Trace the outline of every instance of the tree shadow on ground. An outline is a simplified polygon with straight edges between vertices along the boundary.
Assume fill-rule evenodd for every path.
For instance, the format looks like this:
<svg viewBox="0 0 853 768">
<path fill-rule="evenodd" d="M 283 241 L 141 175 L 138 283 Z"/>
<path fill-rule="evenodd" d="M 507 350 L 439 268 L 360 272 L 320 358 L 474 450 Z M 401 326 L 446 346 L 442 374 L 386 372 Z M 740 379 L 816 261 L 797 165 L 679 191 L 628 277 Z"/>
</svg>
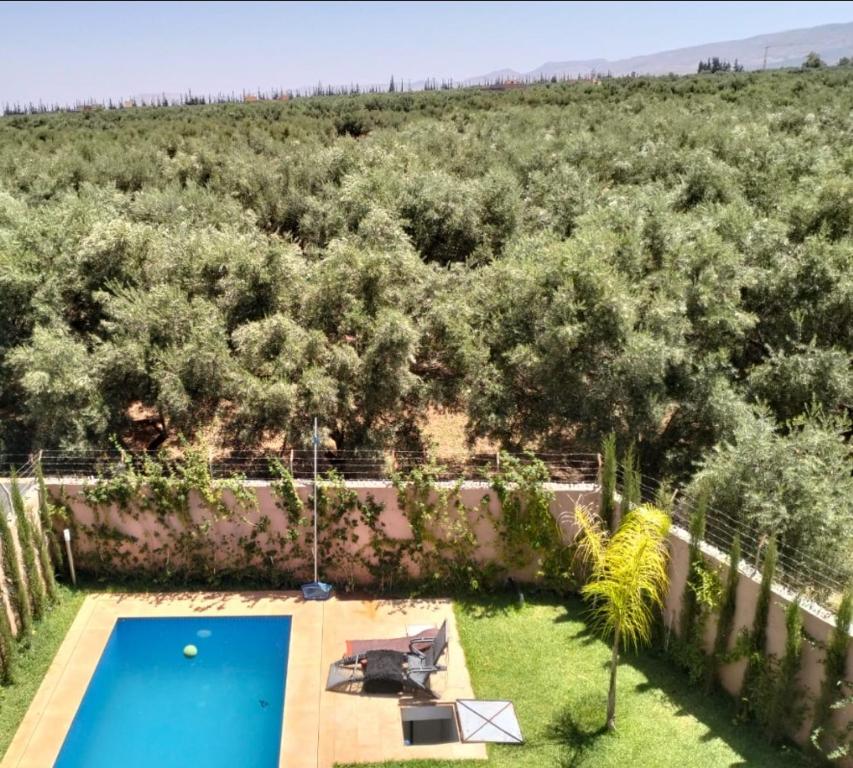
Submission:
<svg viewBox="0 0 853 768">
<path fill-rule="evenodd" d="M 588 694 L 580 700 L 558 711 L 546 730 L 546 736 L 560 747 L 559 765 L 563 768 L 579 768 L 584 765 L 591 750 L 599 738 L 606 736 L 608 732 L 603 724 L 605 709 L 605 704 L 599 695 Z"/>
<path fill-rule="evenodd" d="M 554 618 L 554 623 L 558 624 L 565 623 L 574 623 L 579 625 L 577 630 L 569 638 L 576 640 L 587 646 L 601 641 L 601 637 L 591 628 L 588 622 L 588 608 L 579 596 L 572 594 L 560 601 L 560 605 L 564 610 Z M 543 599 L 542 604 L 547 602 Z"/>
<path fill-rule="evenodd" d="M 508 615 L 524 609 L 525 602 L 519 600 L 515 592 L 505 591 L 507 592 L 496 592 L 486 595 L 480 594 L 455 598 L 456 605 L 473 618 L 492 618 L 497 616 Z"/>
<path fill-rule="evenodd" d="M 643 674 L 646 680 L 634 688 L 639 694 L 657 690 L 676 706 L 675 717 L 692 717 L 708 729 L 701 739 L 704 743 L 718 738 L 739 754 L 743 761 L 732 764 L 731 768 L 743 766 L 766 765 L 769 758 L 777 766 L 814 766 L 819 765 L 792 744 L 773 748 L 756 737 L 756 725 L 737 721 L 735 702 L 724 693 L 717 691 L 708 694 L 703 684 L 690 685 L 685 673 L 675 666 L 675 662 L 658 652 L 648 651 L 635 654 L 624 654 L 620 664 L 631 666 Z"/>
<path fill-rule="evenodd" d="M 602 638 L 588 627 L 585 625 L 569 637 L 573 640 L 576 640 L 585 646 L 587 646 L 602 642 Z"/>
</svg>

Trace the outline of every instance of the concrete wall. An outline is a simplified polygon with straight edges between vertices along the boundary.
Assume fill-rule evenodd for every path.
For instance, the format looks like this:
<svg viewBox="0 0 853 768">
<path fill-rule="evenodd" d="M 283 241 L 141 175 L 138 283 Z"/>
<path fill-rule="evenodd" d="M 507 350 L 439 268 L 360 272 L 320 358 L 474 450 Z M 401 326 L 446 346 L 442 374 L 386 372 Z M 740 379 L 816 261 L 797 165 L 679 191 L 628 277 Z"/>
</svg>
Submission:
<svg viewBox="0 0 853 768">
<path fill-rule="evenodd" d="M 254 481 L 259 510 L 246 513 L 243 519 L 213 522 L 211 530 L 217 557 L 224 567 L 229 559 L 240 555 L 228 543 L 246 534 L 263 514 L 271 519 L 271 534 L 287 535 L 287 523 L 268 484 Z M 493 492 L 485 484 L 465 483 L 458 497 L 474 521 L 477 540 L 476 561 L 485 564 L 500 559 L 499 537 L 493 522 L 500 514 L 499 504 Z M 815 606 L 804 605 L 801 609 L 805 631 L 815 642 L 804 643 L 800 684 L 813 697 L 818 694 L 823 677 L 824 645 L 834 626 L 834 617 Z M 411 539 L 412 530 L 404 514 L 398 507 L 396 490 L 387 482 L 352 482 L 347 485 L 362 499 L 370 498 L 385 506 L 380 517 L 388 536 L 398 539 Z M 676 632 L 688 567 L 688 534 L 674 527 L 671 534 L 670 587 L 664 614 L 665 622 Z M 132 539 L 115 546 L 129 554 L 138 553 L 143 541 L 154 551 L 161 546 L 149 512 L 135 517 L 112 508 L 99 512 L 103 521 Z M 561 524 L 567 543 L 575 532 L 574 511 L 577 504 L 597 508 L 600 501 L 599 489 L 594 486 L 551 485 L 554 496 L 552 511 Z M 751 629 L 759 590 L 760 574 L 743 564 L 740 571 L 733 639 L 742 628 Z M 793 596 L 776 586 L 769 615 L 767 652 L 779 655 L 783 654 L 786 636 L 784 613 Z M 79 524 L 92 525 L 96 522 L 95 513 L 81 497 L 81 481 L 65 482 L 48 479 L 48 488 L 54 495 L 63 494 Z M 720 676 L 723 687 L 735 697 L 739 694 L 746 661 L 739 661 L 722 667 Z M 719 569 L 722 582 L 727 576 L 727 556 L 705 545 L 704 554 L 709 564 Z M 321 574 L 332 580 L 342 576 L 357 583 L 366 581 L 366 572 L 337 573 L 329 564 L 322 564 Z M 353 538 L 347 545 L 353 553 L 362 552 L 368 537 L 368 530 L 356 526 Z M 73 546 L 78 553 L 91 553 L 93 545 L 84 535 L 78 535 Z M 706 650 L 712 650 L 717 622 L 712 616 L 706 629 Z M 811 720 L 810 715 L 799 732 L 790 736 L 802 744 L 808 742 Z M 192 499 L 191 515 L 199 521 L 207 514 L 197 499 Z M 836 714 L 836 724 L 842 726 L 853 717 L 853 706 Z M 535 578 L 535 566 L 531 565 L 514 574 L 518 579 L 529 580 Z M 297 484 L 300 498 L 307 501 L 311 484 Z M 848 660 L 848 678 L 853 677 L 853 646 L 852 642 Z M 307 579 L 311 576 L 308 564 L 304 562 L 302 576 Z M 470 512 L 482 506 L 489 515 L 477 515 Z M 166 524 L 180 526 L 179 520 L 165 520 Z"/>
</svg>

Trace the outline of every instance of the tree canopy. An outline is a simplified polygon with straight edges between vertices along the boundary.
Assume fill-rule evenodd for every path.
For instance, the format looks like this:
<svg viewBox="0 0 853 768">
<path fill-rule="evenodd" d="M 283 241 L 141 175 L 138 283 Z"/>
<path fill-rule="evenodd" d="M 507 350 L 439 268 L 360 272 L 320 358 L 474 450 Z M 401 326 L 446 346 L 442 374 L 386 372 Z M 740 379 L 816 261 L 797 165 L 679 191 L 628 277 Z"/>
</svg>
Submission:
<svg viewBox="0 0 853 768">
<path fill-rule="evenodd" d="M 476 89 L 308 98 L 288 101 L 6 116 L 0 124 L 0 451 L 102 446 L 114 433 L 125 438 L 143 413 L 166 437 L 216 426 L 231 445 L 295 444 L 316 414 L 340 448 L 418 446 L 429 409 L 442 406 L 467 413 L 470 438 L 488 437 L 508 447 L 554 446 L 593 450 L 611 430 L 622 445 L 635 438 L 646 471 L 687 478 L 715 444 L 738 443 L 757 422 L 780 439 L 794 439 L 790 424 L 813 406 L 840 418 L 853 403 L 853 218 L 849 142 L 853 76 L 848 68 L 812 67 L 797 71 L 548 83 L 500 92 Z M 818 423 L 813 429 L 836 439 L 837 428 Z"/>
</svg>

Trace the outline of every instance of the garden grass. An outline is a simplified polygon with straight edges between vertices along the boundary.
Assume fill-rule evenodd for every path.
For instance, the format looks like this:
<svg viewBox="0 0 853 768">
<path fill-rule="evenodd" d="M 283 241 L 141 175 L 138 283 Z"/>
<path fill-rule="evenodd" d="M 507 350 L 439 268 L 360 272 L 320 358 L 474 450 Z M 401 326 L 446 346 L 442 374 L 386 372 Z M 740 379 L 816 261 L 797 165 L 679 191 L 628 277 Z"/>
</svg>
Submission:
<svg viewBox="0 0 853 768">
<path fill-rule="evenodd" d="M 505 768 L 579 767 L 612 768 L 720 767 L 747 766 L 785 768 L 812 764 L 794 747 L 770 747 L 755 724 L 737 724 L 733 701 L 721 694 L 707 697 L 701 686 L 690 686 L 687 677 L 668 660 L 650 652 L 623 655 L 618 674 L 617 731 L 609 734 L 604 729 L 610 651 L 607 645 L 587 630 L 582 603 L 575 600 L 565 603 L 536 599 L 519 608 L 504 598 L 456 604 L 459 631 L 477 698 L 513 700 L 525 739 L 524 746 L 489 745 L 489 761 L 420 761 L 380 764 L 385 768 Z"/>
<path fill-rule="evenodd" d="M 85 598 L 87 593 L 56 585 L 60 599 L 59 604 L 47 610 L 45 617 L 35 625 L 29 647 L 19 646 L 15 670 L 15 682 L 9 686 L 0 686 L 0 758 L 1 760 L 40 685 L 59 647 Z"/>
</svg>

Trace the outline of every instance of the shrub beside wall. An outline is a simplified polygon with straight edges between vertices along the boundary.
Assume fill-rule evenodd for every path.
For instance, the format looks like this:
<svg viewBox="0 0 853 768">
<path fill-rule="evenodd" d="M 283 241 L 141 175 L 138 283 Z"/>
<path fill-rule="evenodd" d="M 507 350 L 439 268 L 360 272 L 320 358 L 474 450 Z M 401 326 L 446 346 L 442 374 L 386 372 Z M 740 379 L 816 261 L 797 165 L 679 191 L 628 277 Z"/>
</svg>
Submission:
<svg viewBox="0 0 853 768">
<path fill-rule="evenodd" d="M 852 644 L 848 628 L 853 618 L 853 587 L 848 587 L 840 603 L 836 624 L 827 643 L 824 676 L 815 710 L 812 743 L 818 753 L 833 761 L 851 757 L 853 750 L 853 718 L 848 718 L 846 725 L 839 725 L 834 717 L 837 712 L 849 711 L 853 703 L 853 668 L 849 661 L 850 651 Z"/>
</svg>

